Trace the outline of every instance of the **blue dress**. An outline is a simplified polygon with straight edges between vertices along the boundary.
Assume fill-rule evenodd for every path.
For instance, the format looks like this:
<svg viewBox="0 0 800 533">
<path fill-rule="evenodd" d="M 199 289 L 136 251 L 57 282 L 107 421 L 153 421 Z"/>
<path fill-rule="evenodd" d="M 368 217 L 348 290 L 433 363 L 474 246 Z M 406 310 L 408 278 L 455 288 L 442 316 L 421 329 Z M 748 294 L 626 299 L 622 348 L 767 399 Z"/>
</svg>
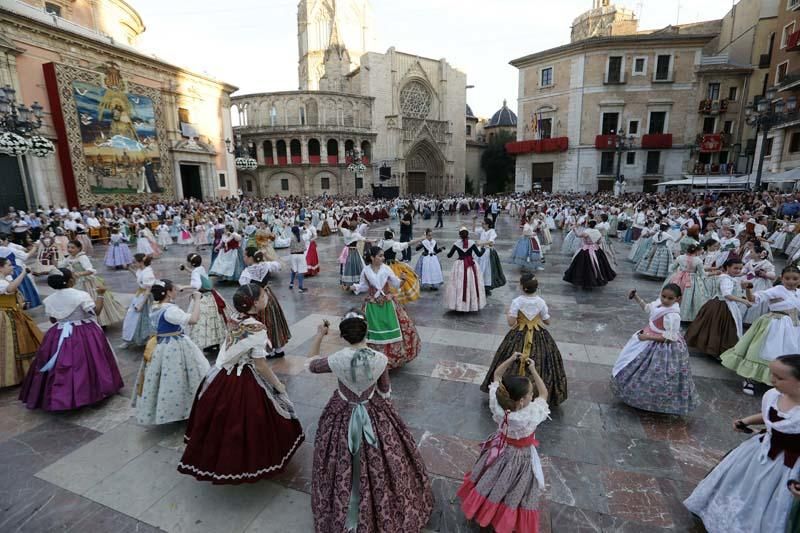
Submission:
<svg viewBox="0 0 800 533">
<path fill-rule="evenodd" d="M 29 276 L 26 276 L 17 290 L 22 294 L 27 305 L 27 309 L 31 309 L 40 306 L 42 303 L 38 290 Z M 6 256 L 10 261 L 13 267 L 13 271 L 12 276 L 14 279 L 20 275 L 23 270 L 22 266 L 17 264 L 15 255 L 13 252 Z"/>
</svg>

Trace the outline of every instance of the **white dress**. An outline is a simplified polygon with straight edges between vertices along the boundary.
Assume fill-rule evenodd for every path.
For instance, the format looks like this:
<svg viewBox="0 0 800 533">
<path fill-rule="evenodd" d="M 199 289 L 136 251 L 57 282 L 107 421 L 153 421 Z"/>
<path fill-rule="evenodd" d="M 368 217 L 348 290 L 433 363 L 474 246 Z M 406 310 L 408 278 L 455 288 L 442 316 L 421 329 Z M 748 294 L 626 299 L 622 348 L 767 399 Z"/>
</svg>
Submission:
<svg viewBox="0 0 800 533">
<path fill-rule="evenodd" d="M 148 266 L 144 268 L 136 271 L 136 280 L 137 290 L 129 306 L 123 322 L 122 331 L 122 339 L 126 342 L 135 342 L 140 344 L 147 340 L 143 338 L 135 338 L 137 331 L 150 331 L 149 326 L 145 327 L 140 322 L 149 320 L 147 317 L 142 315 L 143 312 L 149 314 L 149 306 L 150 290 L 156 279 L 152 267 Z M 137 307 L 141 309 L 138 312 Z"/>
<path fill-rule="evenodd" d="M 437 287 L 443 284 L 444 280 L 440 260 L 434 252 L 437 246 L 436 240 L 432 239 L 424 239 L 421 244 L 427 255 L 420 255 L 417 265 L 416 272 L 420 279 L 421 286 L 430 286 Z"/>
</svg>

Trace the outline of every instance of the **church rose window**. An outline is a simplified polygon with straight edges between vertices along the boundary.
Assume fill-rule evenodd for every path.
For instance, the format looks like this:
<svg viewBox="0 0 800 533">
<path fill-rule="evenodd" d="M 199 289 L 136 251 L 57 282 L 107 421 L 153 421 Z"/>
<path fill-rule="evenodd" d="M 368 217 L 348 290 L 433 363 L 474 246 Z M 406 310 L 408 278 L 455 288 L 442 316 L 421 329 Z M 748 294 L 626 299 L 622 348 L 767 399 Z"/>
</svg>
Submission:
<svg viewBox="0 0 800 533">
<path fill-rule="evenodd" d="M 412 81 L 404 86 L 400 93 L 400 108 L 403 116 L 419 118 L 426 118 L 430 112 L 432 96 L 426 87 L 421 83 L 416 81 Z"/>
</svg>

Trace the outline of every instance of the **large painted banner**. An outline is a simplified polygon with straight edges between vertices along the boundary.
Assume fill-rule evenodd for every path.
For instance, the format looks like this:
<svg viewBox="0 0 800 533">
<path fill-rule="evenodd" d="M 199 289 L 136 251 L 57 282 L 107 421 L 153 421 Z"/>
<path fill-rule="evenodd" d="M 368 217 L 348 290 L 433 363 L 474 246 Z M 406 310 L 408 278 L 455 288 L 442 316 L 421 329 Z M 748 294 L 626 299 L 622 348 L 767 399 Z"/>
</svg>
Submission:
<svg viewBox="0 0 800 533">
<path fill-rule="evenodd" d="M 59 153 L 67 196 L 71 204 L 90 205 L 97 203 L 105 204 L 133 204 L 157 200 L 169 200 L 174 198 L 172 167 L 169 163 L 164 122 L 161 115 L 161 96 L 158 90 L 124 81 L 114 64 L 106 65 L 101 73 L 65 65 L 51 63 L 44 66 L 55 126 L 59 137 Z"/>
</svg>

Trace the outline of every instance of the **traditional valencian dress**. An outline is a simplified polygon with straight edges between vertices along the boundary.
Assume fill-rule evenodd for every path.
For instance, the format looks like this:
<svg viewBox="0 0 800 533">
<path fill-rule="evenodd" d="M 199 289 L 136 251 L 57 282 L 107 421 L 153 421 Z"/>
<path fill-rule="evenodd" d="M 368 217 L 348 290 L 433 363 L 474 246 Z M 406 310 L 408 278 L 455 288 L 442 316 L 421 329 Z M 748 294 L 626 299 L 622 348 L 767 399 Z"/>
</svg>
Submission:
<svg viewBox="0 0 800 533">
<path fill-rule="evenodd" d="M 16 278 L 23 270 L 25 261 L 28 259 L 28 254 L 25 249 L 18 245 L 11 243 L 7 246 L 0 246 L 0 257 L 9 259 L 13 267 L 12 278 Z M 26 303 L 27 309 L 31 309 L 43 304 L 37 288 L 30 277 L 27 275 L 20 285 L 18 289 Z"/>
<path fill-rule="evenodd" d="M 92 301 L 96 300 L 98 280 L 102 283 L 102 279 L 95 275 L 96 270 L 93 267 L 89 258 L 83 251 L 75 256 L 67 255 L 61 262 L 58 268 L 66 268 L 72 271 L 74 274 L 86 272 L 91 273 L 87 276 L 75 276 L 75 289 L 87 291 Z M 118 302 L 111 291 L 108 289 L 104 295 L 104 306 L 100 313 L 97 317 L 97 321 L 100 326 L 108 326 L 122 321 L 125 317 L 126 312 L 124 307 Z"/>
<path fill-rule="evenodd" d="M 113 233 L 110 237 L 108 249 L 105 256 L 104 263 L 108 268 L 125 267 L 134 263 L 134 259 L 126 242 L 127 238 L 120 233 Z"/>
<path fill-rule="evenodd" d="M 268 274 L 280 268 L 280 263 L 267 261 L 248 266 L 241 275 L 239 281 L 240 285 L 251 283 L 261 285 L 267 294 L 267 304 L 264 310 L 256 318 L 264 324 L 273 349 L 277 352 L 281 352 L 282 348 L 286 346 L 291 338 L 291 333 L 281 305 L 268 283 Z"/>
<path fill-rule="evenodd" d="M 797 289 L 790 291 L 781 285 L 755 293 L 756 303 L 767 302 L 770 312 L 757 319 L 733 347 L 721 354 L 722 365 L 733 370 L 742 377 L 759 381 L 770 385 L 770 376 L 769 363 L 780 356 L 800 353 L 800 322 L 797 317 L 800 312 L 800 293 Z"/>
<path fill-rule="evenodd" d="M 580 249 L 574 256 L 568 269 L 563 276 L 563 280 L 586 289 L 603 286 L 615 278 L 616 274 L 609 264 L 604 252 L 600 249 L 598 244 L 602 236 L 598 230 L 590 228 L 577 230 L 576 234 L 582 241 Z"/>
<path fill-rule="evenodd" d="M 22 382 L 42 341 L 43 335 L 39 328 L 27 314 L 22 309 L 23 302 L 16 291 L 11 293 L 7 292 L 11 279 L 0 279 L 0 388 L 17 385 Z"/>
<path fill-rule="evenodd" d="M 791 479 L 797 480 L 800 474 L 800 406 L 795 406 L 787 412 L 781 411 L 777 404 L 782 394 L 776 389 L 771 389 L 763 395 L 761 411 L 767 432 L 753 435 L 726 455 L 720 462 L 697 486 L 684 503 L 690 511 L 701 518 L 708 532 L 713 533 L 796 532 L 785 527 L 794 498 L 787 488 L 787 482 Z"/>
<path fill-rule="evenodd" d="M 190 286 L 202 294 L 198 304 L 201 308 L 198 323 L 187 327 L 187 335 L 201 350 L 214 346 L 221 345 L 225 338 L 227 333 L 225 322 L 225 313 L 226 305 L 224 299 L 215 291 L 203 265 L 192 269 Z M 193 298 L 187 311 L 191 315 L 195 302 Z"/>
<path fill-rule="evenodd" d="M 636 273 L 645 276 L 660 279 L 664 279 L 668 276 L 670 266 L 673 261 L 673 256 L 670 247 L 675 240 L 669 232 L 659 231 L 651 238 L 652 245 L 648 252 L 641 257 L 634 267 Z"/>
<path fill-rule="evenodd" d="M 534 229 L 530 225 L 526 223 L 523 228 L 522 236 L 518 240 L 512 253 L 511 262 L 528 270 L 536 270 L 540 268 L 542 263 L 542 252 L 540 242 L 534 233 Z"/>
<path fill-rule="evenodd" d="M 499 257 L 493 246 L 497 238 L 497 232 L 493 229 L 484 230 L 480 228 L 477 232 L 478 241 L 484 243 L 491 243 L 491 245 L 482 247 L 483 253 L 477 260 L 483 276 L 483 282 L 485 289 L 492 290 L 506 285 L 506 280 Z"/>
<path fill-rule="evenodd" d="M 235 233 L 223 235 L 220 243 L 221 249 L 215 260 L 213 262 L 209 272 L 210 275 L 217 276 L 226 281 L 238 281 L 244 268 L 243 254 L 240 246 L 241 236 Z"/>
<path fill-rule="evenodd" d="M 150 290 L 153 284 L 156 280 L 152 267 L 148 266 L 136 271 L 136 277 L 137 289 L 129 306 L 123 322 L 121 338 L 126 342 L 139 346 L 144 346 L 151 336 L 153 331 L 149 317 L 151 306 L 151 299 Z"/>
<path fill-rule="evenodd" d="M 483 444 L 481 452 L 472 470 L 466 473 L 457 494 L 461 502 L 461 508 L 467 518 L 475 521 L 482 527 L 490 527 L 497 533 L 539 532 L 539 509 L 546 489 L 541 461 L 536 449 L 539 443 L 535 436 L 535 430 L 551 413 L 544 398 L 537 398 L 520 410 L 506 412 L 498 403 L 496 397 L 499 382 L 494 382 L 489 387 L 489 400 L 492 417 L 500 427 L 494 437 Z"/>
<path fill-rule="evenodd" d="M 230 330 L 214 365 L 199 387 L 189 419 L 184 439 L 187 445 L 178 467 L 178 471 L 215 484 L 233 484 L 250 483 L 276 475 L 282 471 L 304 440 L 303 430 L 287 395 L 279 393 L 255 368 L 254 359 L 265 358 L 270 345 L 265 326 L 253 317 L 234 315 Z"/>
<path fill-rule="evenodd" d="M 669 307 L 662 306 L 659 299 L 646 305 L 645 309 L 649 314 L 648 326 L 632 335 L 622 350 L 612 370 L 611 386 L 618 398 L 627 404 L 639 409 L 666 414 L 686 415 L 697 406 L 697 396 L 692 376 L 688 349 L 680 331 L 680 306 L 676 303 Z M 670 342 L 661 342 L 650 340 L 643 341 L 638 338 L 639 333 L 658 336 Z"/>
<path fill-rule="evenodd" d="M 442 250 L 433 239 L 424 239 L 416 248 L 417 251 L 422 250 L 422 253 L 418 259 L 416 264 L 415 271 L 419 278 L 421 287 L 429 287 L 433 289 L 438 289 L 444 282 L 441 264 L 437 256 Z"/>
<path fill-rule="evenodd" d="M 433 507 L 433 497 L 425 466 L 414 439 L 389 400 L 391 390 L 388 372 L 388 361 L 385 355 L 369 348 L 347 347 L 329 356 L 312 359 L 309 368 L 314 373 L 332 372 L 338 379 L 338 386 L 320 417 L 315 439 L 312 484 L 312 506 L 316 533 L 340 533 L 351 529 L 359 533 L 420 532 L 428 521 Z"/>
<path fill-rule="evenodd" d="M 404 305 L 407 303 L 415 301 L 420 298 L 420 281 L 415 271 L 407 264 L 396 260 L 396 255 L 408 248 L 409 242 L 400 243 L 392 239 L 386 239 L 381 242 L 379 246 L 383 250 L 385 263 L 399 279 L 404 273 L 406 278 L 395 292 L 398 303 Z"/>
<path fill-rule="evenodd" d="M 416 358 L 420 350 L 421 342 L 414 324 L 402 304 L 398 303 L 390 288 L 397 288 L 401 286 L 401 281 L 388 266 L 382 265 L 377 272 L 370 266 L 363 268 L 359 283 L 351 285 L 355 293 L 368 292 L 365 307 L 365 315 L 368 326 L 367 341 L 370 346 L 383 352 L 389 360 L 389 369 L 397 368 Z"/>
<path fill-rule="evenodd" d="M 71 288 L 64 288 L 56 291 L 44 300 L 46 314 L 57 321 L 46 333 L 22 385 L 19 398 L 28 408 L 55 411 L 69 410 L 92 404 L 116 394 L 124 385 L 119 371 L 114 353 L 106 337 L 96 320 L 94 302 L 87 292 Z"/>
<path fill-rule="evenodd" d="M 317 231 L 313 225 L 310 225 L 308 229 L 304 231 L 304 239 L 306 243 L 306 249 L 305 256 L 307 268 L 305 275 L 305 277 L 312 277 L 318 275 L 320 271 L 320 265 L 316 241 Z"/>
<path fill-rule="evenodd" d="M 345 245 L 339 257 L 340 271 L 341 276 L 340 279 L 342 285 L 348 286 L 359 281 L 362 271 L 365 267 L 364 260 L 358 250 L 358 244 L 366 239 L 358 232 L 343 228 L 341 234 L 345 241 Z"/>
<path fill-rule="evenodd" d="M 62 259 L 53 237 L 42 237 L 37 243 L 36 254 L 36 258 L 31 268 L 33 275 L 47 275 L 55 268 Z"/>
<path fill-rule="evenodd" d="M 454 243 L 447 255 L 448 259 L 455 254 L 458 254 L 450 272 L 445 294 L 445 304 L 447 309 L 462 312 L 478 311 L 486 306 L 485 290 L 481 271 L 474 258 L 483 255 L 483 251 L 478 249 L 472 240 L 462 239 Z"/>
<path fill-rule="evenodd" d="M 506 335 L 496 353 L 481 387 L 481 391 L 488 392 L 497 367 L 517 352 L 524 354 L 519 363 L 512 363 L 506 374 L 532 376 L 527 366 L 527 360 L 533 356 L 536 371 L 540 375 L 548 390 L 548 401 L 550 405 L 557 406 L 568 398 L 567 381 L 561 354 L 555 342 L 543 323 L 550 318 L 548 307 L 544 300 L 536 295 L 522 295 L 513 299 L 507 316 L 515 318 L 517 322 Z"/>
<path fill-rule="evenodd" d="M 725 296 L 731 296 L 743 297 L 740 281 L 722 273 L 718 278 L 718 294 L 704 304 L 687 330 L 685 338 L 688 346 L 706 354 L 717 356 L 736 345 L 743 332 L 743 305 L 739 302 L 727 300 Z"/>
<path fill-rule="evenodd" d="M 702 306 L 708 299 L 706 288 L 703 260 L 697 256 L 679 255 L 671 266 L 673 273 L 665 280 L 663 287 L 670 283 L 678 285 L 682 290 L 680 305 L 681 320 L 689 322 L 693 321 Z"/>
<path fill-rule="evenodd" d="M 742 276 L 747 280 L 753 284 L 752 293 L 754 294 L 761 291 L 765 291 L 773 287 L 773 281 L 775 274 L 775 266 L 767 259 L 754 259 L 746 262 L 742 271 Z M 769 302 L 764 299 L 756 302 L 744 312 L 743 319 L 744 324 L 752 324 L 756 322 L 758 318 L 769 311 Z M 766 276 L 772 275 L 773 279 Z M 761 276 L 755 274 L 761 272 Z"/>
<path fill-rule="evenodd" d="M 132 404 L 136 409 L 136 419 L 141 424 L 164 424 L 187 419 L 190 415 L 193 398 L 210 365 L 199 348 L 184 334 L 183 329 L 188 323 L 190 316 L 173 303 L 155 305 L 150 317 L 155 334 L 147 343 L 133 396 Z"/>
</svg>

